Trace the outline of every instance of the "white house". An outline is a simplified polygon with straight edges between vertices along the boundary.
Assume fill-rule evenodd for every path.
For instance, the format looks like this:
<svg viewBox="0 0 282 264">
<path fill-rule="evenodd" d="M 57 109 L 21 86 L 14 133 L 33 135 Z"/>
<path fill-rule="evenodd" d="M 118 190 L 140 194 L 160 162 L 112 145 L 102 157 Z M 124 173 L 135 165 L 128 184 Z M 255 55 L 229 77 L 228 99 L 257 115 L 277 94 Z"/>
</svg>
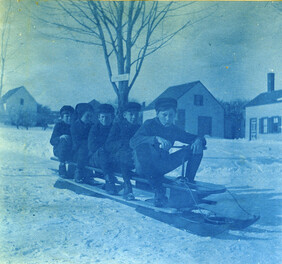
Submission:
<svg viewBox="0 0 282 264">
<path fill-rule="evenodd" d="M 194 82 L 188 83 L 170 87 L 163 92 L 158 98 L 165 97 L 171 97 L 177 100 L 178 104 L 178 110 L 176 124 L 177 125 L 185 129 L 187 132 L 200 135 L 208 135 L 215 137 L 224 138 L 224 110 L 222 106 L 200 81 L 196 81 Z M 143 121 L 155 117 L 156 114 L 154 108 L 156 99 L 145 108 L 143 114 Z"/>
<path fill-rule="evenodd" d="M 246 131 L 245 137 L 250 140 L 263 139 L 282 140 L 281 126 L 282 106 L 282 90 L 274 90 L 274 73 L 268 73 L 267 78 L 267 92 L 260 94 L 252 100 L 246 105 Z"/>
<path fill-rule="evenodd" d="M 27 123 L 32 126 L 35 125 L 36 121 L 37 109 L 37 102 L 27 90 L 24 86 L 22 86 L 8 91 L 4 96 L 3 94 L 2 100 L 4 104 L 4 110 L 6 115 L 12 123 L 19 124 L 23 122 L 23 123 Z"/>
</svg>

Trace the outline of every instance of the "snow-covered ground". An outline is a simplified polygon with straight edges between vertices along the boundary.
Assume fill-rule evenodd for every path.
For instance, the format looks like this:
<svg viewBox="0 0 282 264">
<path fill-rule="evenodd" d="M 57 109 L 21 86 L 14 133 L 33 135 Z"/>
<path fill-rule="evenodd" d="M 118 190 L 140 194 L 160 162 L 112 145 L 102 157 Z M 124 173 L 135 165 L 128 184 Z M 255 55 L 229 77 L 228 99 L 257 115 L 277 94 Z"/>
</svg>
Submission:
<svg viewBox="0 0 282 264">
<path fill-rule="evenodd" d="M 52 150 L 49 144 L 51 130 L 43 131 L 39 129 L 19 130 L 12 127 L 0 126 L 0 263 L 37 263 L 110 263 L 121 264 L 146 263 L 159 264 L 182 263 L 186 264 L 201 263 L 262 263 L 282 263 L 281 210 L 282 142 L 265 142 L 261 141 L 251 142 L 244 140 L 225 140 L 208 138 L 208 148 L 197 176 L 198 180 L 224 184 L 234 193 L 241 204 L 249 211 L 256 214 L 260 213 L 261 219 L 252 226 L 242 231 L 230 231 L 215 237 L 203 237 L 195 235 L 137 213 L 134 209 L 110 200 L 79 195 L 67 190 L 57 189 L 53 187 L 57 177 L 49 168 L 56 168 L 57 164 L 49 160 Z"/>
</svg>

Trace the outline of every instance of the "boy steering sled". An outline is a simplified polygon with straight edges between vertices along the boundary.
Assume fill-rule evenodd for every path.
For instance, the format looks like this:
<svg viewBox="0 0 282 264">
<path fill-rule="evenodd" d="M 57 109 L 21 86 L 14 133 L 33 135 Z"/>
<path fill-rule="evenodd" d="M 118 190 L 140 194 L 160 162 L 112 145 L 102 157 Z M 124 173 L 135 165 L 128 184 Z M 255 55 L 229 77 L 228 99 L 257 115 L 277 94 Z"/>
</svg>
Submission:
<svg viewBox="0 0 282 264">
<path fill-rule="evenodd" d="M 157 207 L 162 207 L 166 206 L 168 199 L 165 194 L 165 189 L 162 185 L 165 179 L 164 175 L 180 166 L 183 161 L 188 161 L 186 167 L 185 180 L 189 182 L 194 182 L 194 179 L 201 162 L 206 144 L 206 138 L 191 134 L 176 126 L 174 123 L 177 111 L 177 101 L 172 98 L 160 98 L 155 102 L 156 117 L 152 119 L 146 120 L 136 133 L 130 140 L 130 145 L 134 152 L 136 172 L 142 177 L 147 178 L 151 186 L 155 193 L 154 204 Z M 176 140 L 190 145 L 186 148 L 183 148 L 173 153 L 168 153 Z"/>
</svg>

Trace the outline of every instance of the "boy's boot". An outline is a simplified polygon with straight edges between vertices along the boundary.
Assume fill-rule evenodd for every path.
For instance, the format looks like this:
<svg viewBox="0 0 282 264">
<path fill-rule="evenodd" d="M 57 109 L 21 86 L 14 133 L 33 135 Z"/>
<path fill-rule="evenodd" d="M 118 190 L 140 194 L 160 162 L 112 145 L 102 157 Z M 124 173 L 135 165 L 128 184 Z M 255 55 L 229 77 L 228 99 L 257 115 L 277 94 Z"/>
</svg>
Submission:
<svg viewBox="0 0 282 264">
<path fill-rule="evenodd" d="M 155 189 L 154 206 L 159 207 L 165 207 L 167 205 L 168 201 L 168 199 L 166 195 L 165 194 L 165 188 L 161 187 L 160 187 L 156 189 Z"/>
<path fill-rule="evenodd" d="M 108 194 L 115 195 L 117 194 L 117 192 L 115 184 L 115 180 L 113 176 L 107 174 L 105 177 L 106 184 L 105 185 L 105 189 Z"/>
<path fill-rule="evenodd" d="M 84 183 L 95 186 L 100 182 L 98 182 L 94 179 L 94 175 L 93 171 L 87 170 L 85 170 L 84 173 L 84 180 L 83 178 Z"/>
<path fill-rule="evenodd" d="M 68 164 L 67 174 L 67 178 L 69 179 L 73 179 L 74 178 L 75 170 L 76 170 L 76 166 L 74 165 Z"/>
<path fill-rule="evenodd" d="M 130 180 L 128 181 L 124 181 L 124 189 L 123 198 L 126 200 L 134 200 L 135 198 L 132 191 L 132 186 Z"/>
<path fill-rule="evenodd" d="M 67 178 L 66 166 L 65 163 L 60 163 L 59 166 L 59 176 L 63 178 Z"/>
<path fill-rule="evenodd" d="M 187 164 L 186 168 L 185 177 L 187 179 L 188 183 L 195 183 L 195 180 L 194 180 L 198 169 L 200 165 L 203 155 L 201 154 L 193 154 L 188 163 Z"/>
<path fill-rule="evenodd" d="M 74 177 L 75 181 L 75 182 L 80 183 L 82 183 L 84 178 L 84 174 L 82 169 L 76 168 Z"/>
</svg>

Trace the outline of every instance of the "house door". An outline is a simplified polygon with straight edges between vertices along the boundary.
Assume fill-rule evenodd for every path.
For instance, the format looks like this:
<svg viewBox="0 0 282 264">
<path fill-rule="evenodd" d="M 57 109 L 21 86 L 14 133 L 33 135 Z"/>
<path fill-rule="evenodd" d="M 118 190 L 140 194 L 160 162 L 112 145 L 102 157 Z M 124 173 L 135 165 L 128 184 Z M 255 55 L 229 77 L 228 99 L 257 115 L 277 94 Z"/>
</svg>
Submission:
<svg viewBox="0 0 282 264">
<path fill-rule="evenodd" d="M 175 124 L 179 127 L 185 130 L 185 110 L 183 109 L 178 109 L 177 112 L 177 118 Z"/>
<path fill-rule="evenodd" d="M 257 118 L 251 118 L 250 121 L 250 138 L 248 139 L 252 140 L 256 140 L 257 138 Z"/>
<path fill-rule="evenodd" d="M 198 135 L 202 136 L 207 135 L 213 136 L 212 135 L 212 117 L 203 116 L 199 116 L 198 119 Z"/>
</svg>

